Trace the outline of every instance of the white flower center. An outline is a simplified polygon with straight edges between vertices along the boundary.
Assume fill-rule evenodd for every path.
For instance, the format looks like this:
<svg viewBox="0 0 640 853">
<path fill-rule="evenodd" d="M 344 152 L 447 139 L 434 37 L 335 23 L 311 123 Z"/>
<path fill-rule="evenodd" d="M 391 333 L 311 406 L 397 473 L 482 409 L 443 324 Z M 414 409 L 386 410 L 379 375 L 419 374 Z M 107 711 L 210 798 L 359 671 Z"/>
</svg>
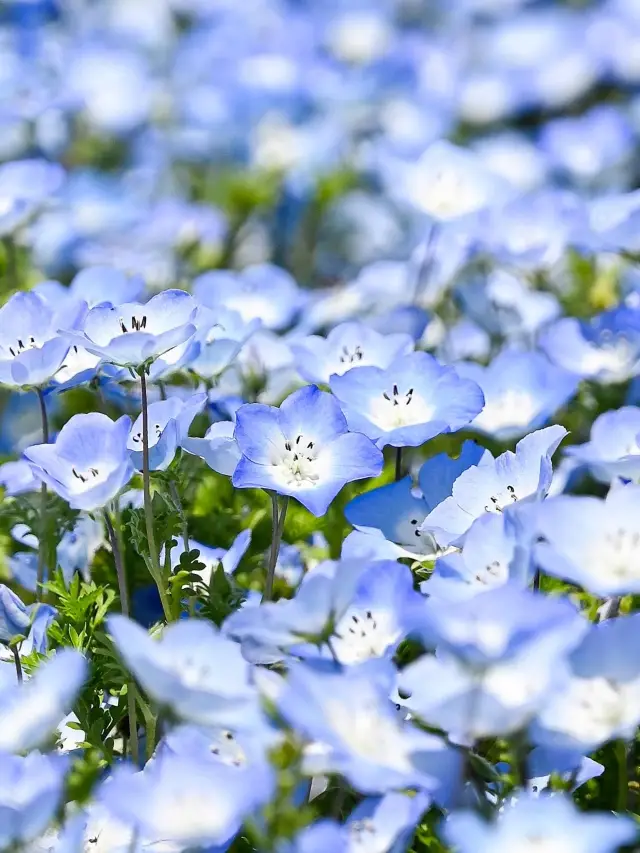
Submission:
<svg viewBox="0 0 640 853">
<path fill-rule="evenodd" d="M 518 496 L 513 485 L 507 485 L 505 489 L 501 490 L 490 496 L 484 508 L 486 512 L 495 514 L 502 513 L 505 507 L 519 500 Z"/>
<path fill-rule="evenodd" d="M 353 754 L 369 762 L 379 764 L 401 772 L 410 770 L 411 765 L 406 752 L 406 748 L 400 727 L 394 720 L 379 715 L 374 708 L 362 706 L 354 708 L 346 706 L 341 702 L 329 698 L 325 706 L 328 721 L 338 735 Z"/>
<path fill-rule="evenodd" d="M 147 329 L 147 316 L 143 314 L 140 318 L 134 315 L 130 317 L 130 321 L 126 318 L 120 317 L 118 321 L 121 330 L 124 335 L 132 332 L 143 331 Z"/>
<path fill-rule="evenodd" d="M 320 477 L 317 461 L 317 449 L 315 441 L 301 434 L 294 439 L 287 439 L 282 449 L 272 463 L 278 469 L 278 473 L 284 483 L 288 486 L 303 486 L 316 485 Z"/>
<path fill-rule="evenodd" d="M 385 431 L 389 431 L 404 427 L 427 423 L 433 417 L 433 408 L 426 403 L 423 399 L 415 394 L 414 388 L 401 389 L 395 383 L 389 391 L 385 391 L 379 396 L 372 399 L 369 416 L 373 423 Z"/>
<path fill-rule="evenodd" d="M 36 338 L 31 334 L 28 338 L 18 339 L 10 346 L 4 346 L 3 349 L 13 358 L 17 357 L 23 352 L 29 349 L 40 347 L 42 344 L 36 340 Z"/>
<path fill-rule="evenodd" d="M 489 430 L 506 426 L 504 425 L 526 427 L 539 412 L 539 404 L 534 395 L 518 389 L 507 389 L 499 398 L 489 401 L 475 422 L 478 426 Z"/>
<path fill-rule="evenodd" d="M 614 530 L 604 531 L 587 556 L 590 571 L 594 574 L 601 575 L 607 575 L 618 580 L 640 578 L 640 533 L 636 530 L 627 530 L 621 527 Z"/>
<path fill-rule="evenodd" d="M 210 750 L 211 754 L 217 758 L 222 763 L 236 767 L 246 766 L 247 760 L 246 754 L 230 730 L 223 729 L 215 733 L 211 743 Z"/>
<path fill-rule="evenodd" d="M 399 638 L 401 632 L 387 612 L 367 610 L 365 611 L 349 610 L 338 623 L 332 643 L 337 656 L 342 664 L 352 664 L 383 656 L 388 647 Z"/>
<path fill-rule="evenodd" d="M 72 485 L 75 491 L 80 492 L 86 491 L 106 481 L 110 472 L 106 470 L 102 470 L 97 466 L 91 466 L 83 469 L 77 466 L 72 466 L 71 471 L 73 479 Z"/>
</svg>

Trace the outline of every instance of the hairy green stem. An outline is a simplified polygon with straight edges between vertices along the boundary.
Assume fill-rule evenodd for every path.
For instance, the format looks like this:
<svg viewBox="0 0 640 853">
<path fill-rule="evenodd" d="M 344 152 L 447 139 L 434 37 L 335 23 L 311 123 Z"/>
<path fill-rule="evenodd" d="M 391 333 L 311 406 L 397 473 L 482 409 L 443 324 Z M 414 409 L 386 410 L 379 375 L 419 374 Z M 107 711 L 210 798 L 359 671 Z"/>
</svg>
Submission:
<svg viewBox="0 0 640 853">
<path fill-rule="evenodd" d="M 121 610 L 123 615 L 129 619 L 130 609 L 123 554 L 121 546 L 108 511 L 104 511 L 104 516 L 108 537 L 114 560 L 121 603 Z M 127 710 L 130 730 L 129 739 L 132 759 L 137 766 L 139 762 L 139 747 L 137 727 L 136 690 L 133 680 L 127 680 Z"/>
<path fill-rule="evenodd" d="M 181 525 L 181 533 L 185 552 L 190 551 L 187 519 L 177 486 L 175 480 L 172 479 L 169 484 L 170 493 L 176 510 L 179 516 Z"/>
<path fill-rule="evenodd" d="M 262 602 L 269 601 L 273 598 L 273 590 L 275 571 L 281 543 L 289 498 L 285 496 L 282 500 L 282 507 L 279 509 L 278 497 L 276 493 L 271 493 L 272 507 L 272 519 L 273 531 L 267 575 Z"/>
<path fill-rule="evenodd" d="M 146 373 L 143 367 L 140 371 L 142 406 L 143 430 L 143 478 L 144 510 L 151 571 L 159 593 L 165 618 L 169 622 L 173 620 L 171 609 L 164 586 L 163 576 L 160 568 L 158 551 L 156 545 L 153 524 L 153 512 L 151 498 L 149 458 L 148 423 L 148 405 Z"/>
</svg>

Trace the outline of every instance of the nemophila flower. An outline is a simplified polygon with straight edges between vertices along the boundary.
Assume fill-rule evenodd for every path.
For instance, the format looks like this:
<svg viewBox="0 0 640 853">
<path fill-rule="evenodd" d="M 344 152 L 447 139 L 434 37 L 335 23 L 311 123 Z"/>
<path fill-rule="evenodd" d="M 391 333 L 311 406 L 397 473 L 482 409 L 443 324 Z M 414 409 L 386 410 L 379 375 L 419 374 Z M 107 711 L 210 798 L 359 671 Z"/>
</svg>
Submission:
<svg viewBox="0 0 640 853">
<path fill-rule="evenodd" d="M 619 306 L 588 321 L 581 321 L 573 317 L 564 318 L 551 325 L 540 336 L 539 345 L 553 362 L 583 378 L 588 378 L 604 384 L 626 381 L 637 373 L 640 365 L 640 311 Z"/>
<path fill-rule="evenodd" d="M 242 456 L 232 476 L 233 485 L 242 488 L 262 488 L 295 498 L 316 516 L 322 516 L 345 483 L 378 475 L 382 471 L 383 455 L 366 436 L 348 430 L 347 422 L 335 398 L 313 386 L 307 386 L 290 395 L 278 409 L 260 404 L 250 404 L 240 407 L 237 413 L 235 437 Z"/>
<path fill-rule="evenodd" d="M 180 446 L 189 453 L 200 457 L 216 472 L 228 476 L 232 476 L 241 458 L 241 453 L 235 438 L 235 423 L 228 421 L 218 421 L 209 427 L 203 438 L 184 436 Z"/>
<path fill-rule="evenodd" d="M 192 539 L 188 541 L 189 549 L 199 551 L 198 560 L 205 567 L 197 572 L 205 584 L 209 583 L 212 574 L 221 564 L 226 574 L 233 574 L 247 550 L 251 541 L 251 530 L 243 530 L 237 536 L 229 549 L 210 547 Z M 181 557 L 185 552 L 185 547 L 182 539 L 178 539 L 170 553 L 170 565 L 175 571 L 179 566 Z M 164 559 L 164 550 L 160 558 L 162 563 Z"/>
<path fill-rule="evenodd" d="M 262 325 L 261 320 L 257 317 L 246 322 L 239 311 L 220 307 L 213 309 L 201 308 L 203 320 L 194 340 L 198 343 L 198 355 L 189 362 L 189 368 L 199 376 L 210 379 L 215 379 L 235 360 L 245 344 Z"/>
<path fill-rule="evenodd" d="M 482 517 L 486 513 L 501 513 L 519 501 L 537 502 L 545 497 L 551 484 L 552 474 L 551 457 L 567 432 L 562 426 L 554 425 L 530 434 L 518 442 L 515 452 L 507 451 L 492 461 L 485 461 L 470 467 L 460 475 L 454 483 L 451 496 L 446 498 L 433 509 L 425 519 L 420 528 L 421 534 L 431 533 L 441 546 L 459 542 L 476 518 Z"/>
<path fill-rule="evenodd" d="M 383 335 L 362 323 L 349 322 L 337 326 L 330 331 L 326 338 L 314 335 L 293 341 L 291 347 L 299 374 L 307 381 L 320 384 L 328 384 L 331 375 L 341 375 L 352 368 L 357 367 L 372 366 L 386 368 L 398 357 L 412 351 L 414 347 L 414 342 L 411 336 L 406 334 L 395 334 Z"/>
<path fill-rule="evenodd" d="M 433 356 L 423 352 L 416 352 L 397 358 L 386 369 L 367 367 L 351 370 L 341 376 L 331 376 L 331 389 L 339 400 L 351 429 L 362 432 L 382 447 L 390 444 L 397 447 L 417 446 L 442 433 L 452 432 L 471 422 L 482 410 L 484 403 L 482 392 L 475 382 L 460 377 L 453 368 L 441 365 Z"/>
<path fill-rule="evenodd" d="M 18 596 L 4 584 L 0 584 L 0 642 L 9 643 L 13 638 L 21 635 L 26 636 L 31 622 L 31 619 L 27 608 Z"/>
<path fill-rule="evenodd" d="M 149 470 L 165 470 L 173 460 L 177 449 L 183 439 L 187 438 L 192 421 L 203 408 L 207 400 L 207 393 L 197 393 L 185 400 L 175 397 L 148 404 L 148 426 Z M 143 469 L 143 417 L 141 413 L 131 428 L 127 441 L 127 446 L 134 467 L 138 470 Z"/>
<path fill-rule="evenodd" d="M 634 614 L 623 618 L 610 619 L 589 627 L 589 631 L 581 643 L 569 657 L 562 670 L 562 682 L 549 696 L 534 724 L 532 734 L 534 742 L 542 745 L 576 750 L 584 754 L 615 738 L 631 739 L 640 721 L 640 664 L 634 651 L 637 647 L 640 625 L 640 615 Z"/>
<path fill-rule="evenodd" d="M 244 608 L 231 614 L 224 623 L 222 631 L 242 643 L 243 654 L 250 659 L 261 662 L 281 660 L 291 648 L 306 642 L 320 642 L 333 632 L 334 626 L 340 622 L 354 598 L 359 585 L 369 566 L 363 560 L 342 560 L 338 562 L 327 561 L 318 564 L 305 575 L 295 596 L 291 599 L 282 599 L 277 602 L 267 602 L 258 608 Z"/>
<path fill-rule="evenodd" d="M 6 496 L 15 496 L 21 494 L 37 491 L 39 487 L 40 483 L 39 479 L 35 476 L 33 466 L 25 460 L 16 460 L 18 461 L 7 462 L 0 466 L 0 484 L 4 488 Z"/>
<path fill-rule="evenodd" d="M 588 781 L 601 775 L 605 769 L 603 765 L 576 750 L 537 746 L 530 751 L 527 757 L 527 788 L 530 793 L 539 794 L 552 790 L 552 774 L 562 779 L 574 791 Z"/>
<path fill-rule="evenodd" d="M 300 831 L 292 842 L 283 842 L 277 849 L 277 853 L 325 853 L 330 850 L 334 853 L 350 853 L 348 838 L 342 826 L 334 821 L 326 819 L 318 821 Z"/>
<path fill-rule="evenodd" d="M 113 267 L 96 265 L 83 269 L 76 274 L 68 288 L 57 281 L 46 281 L 37 285 L 33 290 L 55 309 L 67 303 L 82 301 L 90 308 L 105 303 L 117 305 L 134 301 L 140 298 L 145 288 L 144 280 L 139 276 L 128 276 L 123 272 Z"/>
<path fill-rule="evenodd" d="M 250 667 L 241 655 L 240 646 L 223 635 L 209 622 L 194 620 L 181 621 L 165 628 L 160 639 L 155 640 L 140 626 L 123 616 L 113 615 L 108 620 L 109 631 L 124 662 L 149 695 L 182 719 L 193 722 L 216 725 L 246 725 L 256 714 L 256 694 L 250 682 Z"/>
<path fill-rule="evenodd" d="M 412 629 L 425 599 L 414 590 L 412 573 L 407 567 L 391 560 L 371 562 L 362 572 L 350 603 L 345 612 L 336 621 L 329 647 L 326 643 L 318 649 L 315 645 L 295 647 L 290 651 L 293 655 L 309 659 L 320 653 L 326 659 L 336 658 L 342 665 L 353 665 L 373 658 L 392 657 L 400 643 Z"/>
<path fill-rule="evenodd" d="M 486 367 L 471 363 L 457 366 L 460 374 L 474 380 L 481 387 L 486 405 L 470 426 L 501 441 L 510 441 L 544 425 L 577 391 L 578 377 L 554 365 L 542 354 L 535 352 L 521 352 L 506 348 Z"/>
<path fill-rule="evenodd" d="M 455 481 L 467 468 L 493 458 L 490 453 L 471 441 L 464 441 L 458 457 L 454 459 L 444 454 L 439 454 L 427 460 L 420 469 L 418 479 L 420 490 L 414 488 L 410 476 L 396 482 L 365 492 L 349 502 L 345 508 L 345 517 L 356 529 L 365 533 L 378 531 L 390 542 L 396 543 L 409 554 L 431 556 L 438 552 L 438 545 L 430 534 L 422 531 L 421 526 L 427 515 L 447 497 L 451 495 Z M 396 556 L 405 556 L 401 551 Z"/>
<path fill-rule="evenodd" d="M 194 321 L 197 311 L 197 303 L 188 293 L 178 290 L 164 290 L 144 304 L 132 302 L 115 306 L 107 304 L 96 306 L 89 311 L 84 321 L 82 333 L 65 328 L 62 332 L 69 343 L 84 347 L 87 351 L 99 356 L 104 360 L 118 365 L 138 368 L 144 363 L 152 361 L 192 338 L 196 332 Z"/>
<path fill-rule="evenodd" d="M 130 425 L 129 416 L 123 416 L 114 422 L 104 414 L 94 413 L 74 415 L 65 425 L 57 436 L 55 443 L 35 445 L 25 450 L 25 456 L 35 466 L 37 475 L 54 491 L 62 497 L 74 508 L 88 511 L 104 507 L 126 486 L 134 471 L 126 445 Z"/>
<path fill-rule="evenodd" d="M 640 486 L 629 485 L 611 490 L 605 499 L 588 496 L 573 496 L 563 495 L 551 498 L 532 515 L 530 522 L 537 539 L 534 554 L 535 561 L 544 572 L 580 586 L 593 594 L 605 596 L 640 592 Z"/>
<path fill-rule="evenodd" d="M 20 846 L 31 843 L 44 831 L 55 816 L 63 798 L 65 778 L 69 763 L 63 755 L 49 755 L 33 752 L 25 756 L 11 755 L 3 755 L 0 764 L 0 845 L 7 850 L 14 845 Z"/>
<path fill-rule="evenodd" d="M 103 523 L 82 512 L 78 517 L 72 529 L 65 532 L 58 543 L 56 550 L 57 565 L 61 568 L 66 582 L 70 583 L 75 573 L 79 572 L 84 579 L 88 579 L 90 566 L 97 551 L 105 543 L 105 533 Z"/>
<path fill-rule="evenodd" d="M 180 849 L 204 847 L 222 851 L 224 847 L 237 833 L 243 821 L 255 808 L 255 794 L 247 773 L 229 763 L 191 756 L 187 757 L 165 750 L 138 773 L 128 766 L 120 766 L 99 790 L 99 802 L 118 820 L 136 829 L 142 837 L 180 844 Z"/>
<path fill-rule="evenodd" d="M 455 600 L 471 597 L 512 580 L 524 586 L 528 585 L 532 575 L 532 560 L 529 536 L 519 536 L 519 531 L 500 514 L 486 514 L 475 520 L 466 534 L 462 550 L 440 557 L 429 580 L 422 584 L 422 591 L 431 598 Z"/>
<path fill-rule="evenodd" d="M 531 344 L 536 333 L 560 314 L 560 305 L 557 297 L 550 293 L 533 289 L 528 283 L 526 278 L 501 269 L 495 269 L 486 277 L 464 281 L 456 288 L 456 296 L 462 304 L 465 314 L 494 336 L 500 335 L 510 342 L 520 341 Z"/>
<path fill-rule="evenodd" d="M 530 795 L 519 795 L 512 801 L 507 801 L 493 822 L 487 822 L 480 815 L 470 811 L 454 812 L 446 818 L 441 829 L 446 841 L 462 853 L 513 853 L 517 850 L 566 851 L 573 853 L 610 853 L 623 844 L 631 843 L 637 837 L 637 830 L 633 821 L 627 817 L 605 813 L 585 813 L 577 809 L 570 797 L 561 793 L 551 797 L 537 797 Z"/>
<path fill-rule="evenodd" d="M 0 383 L 13 387 L 46 386 L 62 365 L 70 348 L 69 340 L 57 333 L 62 325 L 72 328 L 81 322 L 86 310 L 85 303 L 76 303 L 58 312 L 53 311 L 45 301 L 33 292 L 17 292 L 0 309 Z"/>
<path fill-rule="evenodd" d="M 247 267 L 239 273 L 227 270 L 211 271 L 198 276 L 193 283 L 193 293 L 201 304 L 212 309 L 223 308 L 237 311 L 246 323 L 258 319 L 269 329 L 279 330 L 289 326 L 302 306 L 303 296 L 295 281 L 287 271 L 271 264 L 260 264 Z"/>
<path fill-rule="evenodd" d="M 383 797 L 364 799 L 353 811 L 344 825 L 348 838 L 348 852 L 356 853 L 405 853 L 409 845 L 420 818 L 430 805 L 430 799 L 426 794 L 419 792 L 412 796 L 402 793 L 391 792 Z"/>
<path fill-rule="evenodd" d="M 609 483 L 616 478 L 621 478 L 634 481 L 640 480 L 640 408 L 633 406 L 625 406 L 617 410 L 604 412 L 592 423 L 590 440 L 580 445 L 568 446 L 564 448 L 564 453 L 577 463 L 586 465 L 593 476 L 602 482 Z"/>
<path fill-rule="evenodd" d="M 513 657 L 523 648 L 542 636 L 550 643 L 553 637 L 558 652 L 577 644 L 588 625 L 568 599 L 545 596 L 531 591 L 514 582 L 509 582 L 468 599 L 459 601 L 428 600 L 424 610 L 424 620 L 418 628 L 427 643 L 449 652 L 459 658 L 481 668 L 493 662 Z"/>
<path fill-rule="evenodd" d="M 439 738 L 428 734 L 399 719 L 388 697 L 395 675 L 393 667 L 374 661 L 346 669 L 343 673 L 323 672 L 303 664 L 292 664 L 283 691 L 276 701 L 283 718 L 312 744 L 317 743 L 319 748 L 306 751 L 304 768 L 308 774 L 340 773 L 361 793 L 377 794 L 408 787 L 417 787 L 432 795 L 437 802 L 446 802 L 460 777 L 460 756 Z"/>
<path fill-rule="evenodd" d="M 32 215 L 60 188 L 65 178 L 65 172 L 59 164 L 48 162 L 42 159 L 26 159 L 3 163 L 0 167 L 0 235 L 5 236 L 11 234 L 27 222 Z"/>
<path fill-rule="evenodd" d="M 479 738 L 494 736 L 506 736 L 525 727 L 544 706 L 549 694 L 559 680 L 558 672 L 562 650 L 540 637 L 523 647 L 508 659 L 494 661 L 481 667 L 466 662 L 447 652 L 439 652 L 435 655 L 426 655 L 404 668 L 399 679 L 400 698 L 399 703 L 404 712 L 410 712 L 413 718 L 446 731 L 454 741 L 469 744 Z"/>
<path fill-rule="evenodd" d="M 94 800 L 85 811 L 77 816 L 81 823 L 80 836 L 80 850 L 88 848 L 94 853 L 151 853 L 181 853 L 184 849 L 183 845 L 160 838 L 150 838 L 142 836 L 135 827 L 118 820 L 115 815 L 104 806 Z M 60 851 L 60 853 L 79 853 L 78 848 Z"/>
<path fill-rule="evenodd" d="M 27 682 L 0 690 L 0 751 L 17 753 L 27 751 L 40 745 L 49 737 L 70 709 L 87 676 L 87 663 L 83 655 L 74 649 L 64 648 L 56 652 L 55 656 L 41 665 Z"/>
<path fill-rule="evenodd" d="M 449 221 L 476 212 L 485 207 L 504 201 L 512 192 L 507 182 L 487 167 L 479 156 L 471 151 L 454 145 L 446 141 L 437 141 L 430 145 L 415 164 L 405 168 L 399 175 L 392 172 L 389 177 L 397 186 L 390 186 L 390 190 L 410 202 L 418 209 L 439 221 Z"/>
</svg>

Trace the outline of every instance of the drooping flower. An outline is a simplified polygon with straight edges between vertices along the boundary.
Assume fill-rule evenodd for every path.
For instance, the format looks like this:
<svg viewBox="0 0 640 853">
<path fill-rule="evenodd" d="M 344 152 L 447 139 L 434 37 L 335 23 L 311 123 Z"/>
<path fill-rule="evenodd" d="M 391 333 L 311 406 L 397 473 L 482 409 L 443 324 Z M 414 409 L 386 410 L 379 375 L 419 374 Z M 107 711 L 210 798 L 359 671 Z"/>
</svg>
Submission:
<svg viewBox="0 0 640 853">
<path fill-rule="evenodd" d="M 0 642 L 4 643 L 8 643 L 17 636 L 26 635 L 31 622 L 31 619 L 27 608 L 18 596 L 4 584 L 0 584 Z"/>
<path fill-rule="evenodd" d="M 128 483 L 133 473 L 133 468 L 126 444 L 130 426 L 129 416 L 123 416 L 115 422 L 102 413 L 94 413 L 74 415 L 61 430 L 54 443 L 35 445 L 25 450 L 25 456 L 35 467 L 37 476 L 68 502 L 71 507 L 88 511 L 103 507 L 117 495 Z"/>
<path fill-rule="evenodd" d="M 260 404 L 250 404 L 240 407 L 237 413 L 235 437 L 242 455 L 232 477 L 233 485 L 242 488 L 263 488 L 294 497 L 316 516 L 323 515 L 338 492 L 348 482 L 378 475 L 382 471 L 383 455 L 366 436 L 351 432 L 336 400 L 329 394 L 321 391 L 315 386 L 308 386 L 291 394 L 278 409 Z"/>
<path fill-rule="evenodd" d="M 175 397 L 148 404 L 148 426 L 149 470 L 165 470 L 174 459 L 177 448 L 187 436 L 192 422 L 205 405 L 207 398 L 206 393 L 197 393 L 185 400 Z M 138 471 L 143 469 L 143 417 L 141 413 L 131 428 L 127 441 L 127 446 L 134 466 Z"/>
<path fill-rule="evenodd" d="M 232 476 L 241 458 L 241 453 L 234 435 L 236 425 L 230 421 L 218 421 L 209 427 L 203 438 L 186 436 L 181 440 L 181 447 L 187 452 L 203 459 L 215 472 L 228 476 Z"/>
<path fill-rule="evenodd" d="M 473 380 L 461 378 L 453 368 L 441 365 L 433 356 L 423 352 L 417 352 L 396 358 L 386 369 L 367 367 L 349 370 L 341 376 L 332 376 L 330 382 L 331 390 L 339 400 L 351 429 L 364 433 L 381 448 L 389 444 L 396 447 L 418 446 L 440 434 L 456 431 L 471 421 L 483 410 L 484 398 L 479 386 Z"/>
</svg>

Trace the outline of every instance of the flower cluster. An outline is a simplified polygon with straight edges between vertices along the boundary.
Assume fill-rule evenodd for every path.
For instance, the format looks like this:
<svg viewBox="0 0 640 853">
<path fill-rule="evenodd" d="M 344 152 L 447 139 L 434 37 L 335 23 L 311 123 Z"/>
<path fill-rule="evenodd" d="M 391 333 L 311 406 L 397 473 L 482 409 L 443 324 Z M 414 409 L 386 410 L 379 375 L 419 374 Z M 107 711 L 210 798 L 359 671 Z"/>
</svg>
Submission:
<svg viewBox="0 0 640 853">
<path fill-rule="evenodd" d="M 611 853 L 640 845 L 640 484 L 640 17 L 636 0 L 146 0 L 7 0 L 2 7 L 0 193 L 0 853 Z"/>
</svg>

